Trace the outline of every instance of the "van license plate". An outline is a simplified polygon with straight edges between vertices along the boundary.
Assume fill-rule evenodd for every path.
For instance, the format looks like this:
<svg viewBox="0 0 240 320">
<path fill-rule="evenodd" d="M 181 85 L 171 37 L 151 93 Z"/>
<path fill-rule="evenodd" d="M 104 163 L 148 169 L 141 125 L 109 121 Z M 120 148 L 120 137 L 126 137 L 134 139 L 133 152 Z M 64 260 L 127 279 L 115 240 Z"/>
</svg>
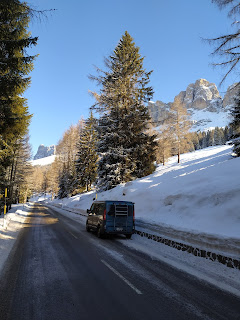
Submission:
<svg viewBox="0 0 240 320">
<path fill-rule="evenodd" d="M 121 228 L 117 227 L 116 230 L 117 231 L 123 231 L 123 228 Z"/>
</svg>

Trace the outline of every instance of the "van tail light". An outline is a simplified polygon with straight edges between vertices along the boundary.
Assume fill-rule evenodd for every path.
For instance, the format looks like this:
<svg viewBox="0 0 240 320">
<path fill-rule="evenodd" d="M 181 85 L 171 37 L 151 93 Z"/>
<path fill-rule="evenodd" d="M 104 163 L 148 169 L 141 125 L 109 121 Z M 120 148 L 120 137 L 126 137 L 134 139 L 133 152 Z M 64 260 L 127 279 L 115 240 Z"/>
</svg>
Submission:
<svg viewBox="0 0 240 320">
<path fill-rule="evenodd" d="M 106 210 L 105 208 L 103 216 L 103 220 L 106 220 Z"/>
</svg>

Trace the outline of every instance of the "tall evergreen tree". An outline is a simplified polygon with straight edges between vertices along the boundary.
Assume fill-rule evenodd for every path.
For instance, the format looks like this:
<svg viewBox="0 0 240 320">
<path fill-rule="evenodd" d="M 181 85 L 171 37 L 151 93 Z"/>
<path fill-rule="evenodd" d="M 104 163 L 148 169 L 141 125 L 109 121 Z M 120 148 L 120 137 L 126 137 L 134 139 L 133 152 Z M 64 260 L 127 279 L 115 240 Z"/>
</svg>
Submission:
<svg viewBox="0 0 240 320">
<path fill-rule="evenodd" d="M 147 108 L 144 104 L 152 97 L 153 93 L 152 87 L 148 86 L 151 71 L 147 73 L 143 66 L 143 59 L 139 53 L 139 49 L 135 44 L 131 36 L 126 31 L 111 56 L 105 60 L 107 71 L 100 71 L 100 76 L 94 77 L 90 77 L 101 85 L 100 93 L 92 93 L 96 99 L 95 107 L 101 112 L 98 131 L 99 133 L 99 140 L 98 151 L 101 157 L 99 164 L 98 175 L 99 177 L 98 186 L 104 189 L 109 189 L 122 182 L 125 182 L 152 173 L 154 169 L 153 161 L 155 160 L 155 146 L 156 148 L 155 136 L 150 136 L 146 134 L 147 124 L 150 119 Z"/>
<path fill-rule="evenodd" d="M 80 135 L 80 140 L 78 144 L 78 150 L 76 162 L 76 168 L 77 182 L 80 187 L 85 187 L 88 192 L 92 183 L 95 182 L 97 174 L 97 162 L 98 158 L 97 151 L 97 137 L 96 124 L 96 120 L 91 111 L 90 117 L 86 121 L 85 125 Z"/>
<path fill-rule="evenodd" d="M 31 116 L 28 111 L 27 101 L 22 95 L 28 87 L 30 83 L 30 77 L 28 77 L 29 72 L 33 69 L 33 60 L 36 58 L 27 54 L 26 49 L 37 44 L 37 38 L 31 36 L 27 29 L 29 23 L 31 10 L 27 4 L 18 0 L 1 0 L 0 3 L 0 175 L 1 179 L 0 188 L 6 187 L 8 181 L 6 177 L 7 168 L 11 166 L 14 160 L 14 148 L 17 140 L 22 139 L 27 132 L 28 126 L 30 122 Z"/>
<path fill-rule="evenodd" d="M 28 77 L 29 72 L 33 69 L 33 61 L 36 57 L 27 55 L 26 49 L 37 44 L 37 37 L 31 37 L 27 29 L 29 22 L 29 8 L 26 3 L 23 3 L 17 0 L 2 0 L 0 3 L 0 85 L 0 134 L 2 139 L 6 140 L 10 137 L 18 135 L 26 132 L 31 116 L 28 112 L 28 108 L 26 104 L 26 99 L 23 98 L 22 95 L 28 87 L 30 83 L 30 77 Z"/>
<path fill-rule="evenodd" d="M 239 158 L 240 154 L 240 91 L 235 101 L 235 104 L 233 109 L 231 113 L 233 118 L 230 124 L 230 126 L 232 130 L 232 136 L 234 144 L 233 150 Z"/>
</svg>

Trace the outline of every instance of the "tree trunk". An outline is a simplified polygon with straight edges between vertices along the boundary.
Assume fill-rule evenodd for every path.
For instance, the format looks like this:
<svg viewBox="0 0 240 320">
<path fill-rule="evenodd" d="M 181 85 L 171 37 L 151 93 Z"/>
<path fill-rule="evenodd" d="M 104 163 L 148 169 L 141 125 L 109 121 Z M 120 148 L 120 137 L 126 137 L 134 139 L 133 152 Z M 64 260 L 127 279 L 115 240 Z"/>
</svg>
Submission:
<svg viewBox="0 0 240 320">
<path fill-rule="evenodd" d="M 180 163 L 180 140 L 178 143 L 178 163 Z"/>
</svg>

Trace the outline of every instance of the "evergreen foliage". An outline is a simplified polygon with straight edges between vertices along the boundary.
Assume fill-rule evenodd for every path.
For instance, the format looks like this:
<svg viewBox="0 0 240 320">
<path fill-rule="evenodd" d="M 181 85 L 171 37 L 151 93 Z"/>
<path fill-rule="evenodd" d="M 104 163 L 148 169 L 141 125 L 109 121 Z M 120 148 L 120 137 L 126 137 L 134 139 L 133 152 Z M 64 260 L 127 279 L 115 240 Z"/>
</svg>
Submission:
<svg viewBox="0 0 240 320">
<path fill-rule="evenodd" d="M 90 117 L 86 120 L 85 125 L 83 129 L 80 134 L 80 138 L 79 142 L 77 146 L 78 150 L 76 162 L 76 168 L 77 184 L 81 187 L 86 188 L 86 191 L 89 191 L 93 182 L 95 182 L 97 174 L 97 162 L 98 158 L 97 151 L 97 137 L 96 124 L 96 120 L 93 116 L 93 114 L 91 111 Z"/>
<path fill-rule="evenodd" d="M 37 44 L 37 38 L 32 38 L 27 30 L 29 21 L 29 8 L 26 4 L 16 0 L 5 0 L 0 2 L 0 135 L 2 139 L 7 140 L 13 136 L 25 134 L 31 117 L 28 112 L 28 108 L 26 104 L 26 100 L 21 96 L 28 87 L 30 83 L 30 77 L 27 76 L 33 68 L 33 61 L 36 56 L 30 56 L 26 54 L 26 49 Z"/>
<path fill-rule="evenodd" d="M 234 145 L 233 150 L 235 154 L 239 157 L 240 155 L 240 91 L 236 99 L 234 107 L 231 112 L 233 119 L 230 125 L 231 125 L 232 129 L 232 137 Z"/>
<path fill-rule="evenodd" d="M 150 119 L 147 108 L 144 104 L 152 97 L 153 93 L 152 87 L 148 86 L 151 71 L 147 73 L 143 67 L 143 59 L 139 53 L 139 48 L 135 46 L 132 38 L 126 31 L 111 56 L 105 60 L 107 71 L 98 70 L 100 74 L 97 78 L 92 75 L 91 79 L 96 80 L 101 87 L 100 93 L 92 93 L 96 99 L 95 107 L 101 114 L 99 121 L 98 131 L 99 139 L 98 150 L 100 157 L 98 168 L 98 187 L 102 189 L 111 189 L 119 183 L 142 177 L 153 172 L 154 168 L 155 152 L 156 142 L 154 141 L 155 137 L 147 135 L 146 131 L 148 122 Z"/>
<path fill-rule="evenodd" d="M 59 177 L 59 187 L 58 196 L 60 199 L 63 198 L 68 197 L 72 192 L 74 190 L 73 185 L 73 177 L 69 171 L 69 168 L 66 168 L 64 167 L 62 172 L 61 173 Z"/>
<path fill-rule="evenodd" d="M 1 194 L 7 185 L 11 196 L 13 190 L 12 181 L 7 175 L 14 165 L 16 153 L 16 147 L 27 133 L 28 127 L 30 122 L 31 116 L 28 111 L 27 101 L 22 95 L 28 87 L 30 83 L 29 73 L 33 68 L 33 63 L 35 56 L 28 55 L 26 51 L 28 48 L 37 44 L 37 38 L 31 36 L 27 29 L 29 23 L 31 10 L 27 4 L 18 0 L 1 0 L 0 3 L 0 174 L 1 182 L 0 189 Z"/>
<path fill-rule="evenodd" d="M 232 129 L 231 125 L 230 125 L 223 128 L 219 127 L 215 127 L 214 129 L 206 131 L 200 132 L 202 131 L 194 132 L 190 133 L 190 137 L 193 144 L 195 150 L 202 149 L 211 146 L 222 145 L 224 144 L 232 138 Z"/>
</svg>

